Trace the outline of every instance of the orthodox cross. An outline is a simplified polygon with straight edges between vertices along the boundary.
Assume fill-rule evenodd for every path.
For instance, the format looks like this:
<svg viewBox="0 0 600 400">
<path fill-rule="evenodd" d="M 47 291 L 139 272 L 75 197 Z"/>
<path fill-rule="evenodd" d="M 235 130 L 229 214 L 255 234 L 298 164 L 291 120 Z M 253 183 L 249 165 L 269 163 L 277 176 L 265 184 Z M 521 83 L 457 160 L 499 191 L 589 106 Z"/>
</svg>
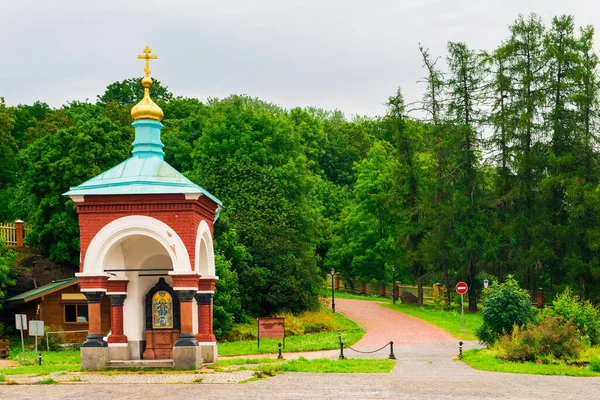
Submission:
<svg viewBox="0 0 600 400">
<path fill-rule="evenodd" d="M 143 49 L 144 54 L 142 55 L 138 55 L 137 58 L 140 59 L 145 59 L 145 66 L 144 71 L 146 75 L 144 76 L 149 77 L 150 72 L 151 72 L 149 68 L 149 60 L 152 59 L 157 59 L 157 55 L 152 55 L 149 46 L 146 46 L 144 50 Z"/>
</svg>

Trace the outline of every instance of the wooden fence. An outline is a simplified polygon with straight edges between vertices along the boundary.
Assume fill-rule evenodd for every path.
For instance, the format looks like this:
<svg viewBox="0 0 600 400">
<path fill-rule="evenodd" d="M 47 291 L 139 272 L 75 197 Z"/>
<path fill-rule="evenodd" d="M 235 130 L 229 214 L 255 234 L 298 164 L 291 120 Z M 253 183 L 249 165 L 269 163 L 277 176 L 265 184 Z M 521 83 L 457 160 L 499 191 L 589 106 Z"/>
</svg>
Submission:
<svg viewBox="0 0 600 400">
<path fill-rule="evenodd" d="M 27 234 L 28 226 L 22 221 L 18 220 L 12 223 L 0 223 L 0 240 L 9 246 L 14 246 L 23 247 L 23 241 Z"/>
<path fill-rule="evenodd" d="M 335 274 L 335 288 L 343 290 L 351 293 L 392 298 L 392 283 L 380 284 L 365 283 L 354 279 L 345 280 L 341 278 L 339 274 Z M 396 281 L 397 292 L 399 296 L 407 292 L 411 293 L 416 296 L 418 296 L 418 286 L 412 285 L 406 285 Z M 434 290 L 433 286 L 422 286 L 424 301 L 432 301 Z M 328 287 L 331 288 L 331 276 L 329 273 L 327 276 Z"/>
</svg>

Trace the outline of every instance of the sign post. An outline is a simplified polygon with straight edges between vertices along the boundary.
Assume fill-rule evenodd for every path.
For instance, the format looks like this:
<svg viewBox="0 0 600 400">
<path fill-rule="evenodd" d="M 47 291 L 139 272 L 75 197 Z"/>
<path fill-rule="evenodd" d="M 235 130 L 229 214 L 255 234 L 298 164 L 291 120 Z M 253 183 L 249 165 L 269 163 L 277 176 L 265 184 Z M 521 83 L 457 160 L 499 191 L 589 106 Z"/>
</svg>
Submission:
<svg viewBox="0 0 600 400">
<path fill-rule="evenodd" d="M 464 332 L 464 294 L 467 293 L 468 289 L 468 285 L 464 282 L 458 282 L 456 286 L 456 292 L 461 295 L 461 332 Z"/>
<path fill-rule="evenodd" d="M 22 348 L 22 361 L 25 361 L 24 348 L 24 343 L 23 330 L 27 330 L 27 316 L 24 314 L 16 314 L 15 317 L 15 322 L 16 330 L 17 328 L 20 332 Z"/>
<path fill-rule="evenodd" d="M 44 335 L 44 322 L 40 320 L 30 320 L 29 323 L 29 334 L 30 336 L 34 336 L 35 340 L 35 358 L 37 361 L 38 357 L 38 337 L 43 337 Z"/>
</svg>

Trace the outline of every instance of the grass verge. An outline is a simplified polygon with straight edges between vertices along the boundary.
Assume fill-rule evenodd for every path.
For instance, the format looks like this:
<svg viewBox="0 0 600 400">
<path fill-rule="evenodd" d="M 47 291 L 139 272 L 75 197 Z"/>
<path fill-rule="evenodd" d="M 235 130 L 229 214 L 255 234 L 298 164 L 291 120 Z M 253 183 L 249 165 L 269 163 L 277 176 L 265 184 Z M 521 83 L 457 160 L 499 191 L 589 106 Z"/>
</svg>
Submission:
<svg viewBox="0 0 600 400">
<path fill-rule="evenodd" d="M 398 303 L 396 304 L 385 304 L 384 307 L 407 314 L 425 321 L 446 331 L 456 338 L 464 340 L 478 340 L 474 332 L 482 323 L 482 318 L 480 314 L 476 313 L 465 313 L 464 317 L 465 321 L 464 326 L 464 332 L 461 331 L 461 312 L 453 310 L 442 310 L 436 309 L 432 304 L 425 304 L 422 306 Z"/>
<path fill-rule="evenodd" d="M 346 292 L 338 291 L 335 292 L 335 297 L 338 298 L 350 299 L 357 300 L 363 300 L 374 301 L 379 302 L 392 303 L 392 299 L 385 297 L 372 296 L 355 294 Z"/>
<path fill-rule="evenodd" d="M 337 331 L 332 331 L 286 337 L 284 352 L 297 352 L 306 351 L 329 350 L 339 348 L 338 334 Z M 222 356 L 231 356 L 257 354 L 264 354 L 277 353 L 278 349 L 278 343 L 283 341 L 280 339 L 261 339 L 259 348 L 256 340 L 248 341 L 240 341 L 219 343 L 219 354 Z M 335 313 L 336 326 L 341 330 L 345 343 L 351 345 L 357 342 L 365 333 L 362 327 L 341 314 Z"/>
<path fill-rule="evenodd" d="M 272 376 L 282 372 L 302 372 L 325 373 L 387 373 L 391 371 L 396 362 L 395 360 L 383 359 L 357 359 L 335 360 L 324 358 L 309 360 L 302 357 L 280 364 L 262 364 L 254 368 L 258 373 L 256 377 L 267 376 Z"/>
<path fill-rule="evenodd" d="M 25 355 L 25 362 L 22 362 L 22 357 L 20 345 L 11 349 L 11 354 L 10 359 L 20 362 L 21 366 L 13 367 L 0 368 L 0 373 L 7 375 L 22 374 L 46 374 L 52 372 L 75 372 L 81 370 L 80 361 L 80 354 L 79 350 L 66 350 L 54 352 L 42 352 L 42 365 L 37 365 L 34 351 L 26 350 Z"/>
<path fill-rule="evenodd" d="M 594 372 L 587 366 L 570 366 L 563 363 L 559 364 L 539 364 L 532 362 L 514 362 L 502 360 L 496 357 L 496 352 L 490 349 L 474 349 L 463 352 L 463 361 L 475 369 L 488 371 L 512 373 L 527 374 L 553 375 L 572 376 L 600 376 L 600 372 Z"/>
</svg>

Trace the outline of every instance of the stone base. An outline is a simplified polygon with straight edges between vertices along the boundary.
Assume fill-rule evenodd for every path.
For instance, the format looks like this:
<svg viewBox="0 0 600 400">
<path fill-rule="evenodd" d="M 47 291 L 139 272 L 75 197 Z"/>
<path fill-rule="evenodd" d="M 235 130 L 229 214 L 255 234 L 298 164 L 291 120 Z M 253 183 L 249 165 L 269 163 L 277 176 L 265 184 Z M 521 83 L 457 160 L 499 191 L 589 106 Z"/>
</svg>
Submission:
<svg viewBox="0 0 600 400">
<path fill-rule="evenodd" d="M 173 349 L 173 365 L 175 369 L 196 369 L 202 366 L 202 356 L 199 346 L 175 346 Z"/>
<path fill-rule="evenodd" d="M 81 353 L 81 366 L 83 370 L 101 370 L 105 368 L 110 358 L 110 349 L 107 347 L 83 347 L 80 349 Z"/>
<path fill-rule="evenodd" d="M 217 346 L 216 342 L 199 342 L 199 346 L 202 357 L 203 363 L 215 363 L 218 361 L 218 357 Z"/>
<path fill-rule="evenodd" d="M 145 348 L 145 340 L 134 340 L 128 339 L 129 357 L 128 359 L 134 360 L 138 360 L 142 359 L 142 355 Z"/>
<path fill-rule="evenodd" d="M 109 344 L 109 348 L 110 360 L 130 360 L 130 357 L 129 348 L 126 342 L 125 344 Z"/>
</svg>

